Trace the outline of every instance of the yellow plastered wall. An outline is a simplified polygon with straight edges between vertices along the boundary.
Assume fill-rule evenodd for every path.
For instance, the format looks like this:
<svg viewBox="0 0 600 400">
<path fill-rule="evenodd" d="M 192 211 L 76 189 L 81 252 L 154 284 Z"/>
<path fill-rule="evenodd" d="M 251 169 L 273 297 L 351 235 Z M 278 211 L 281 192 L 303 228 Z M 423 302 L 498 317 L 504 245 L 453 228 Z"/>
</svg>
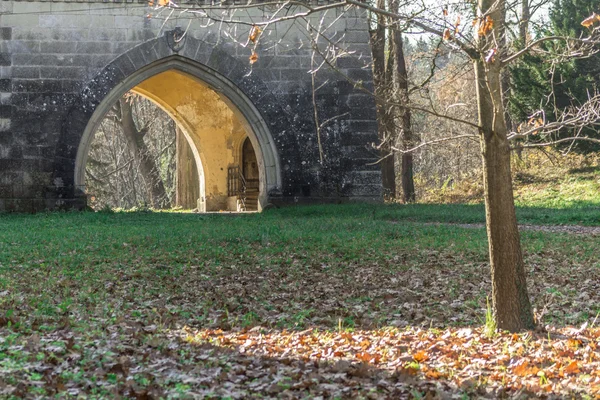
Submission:
<svg viewBox="0 0 600 400">
<path fill-rule="evenodd" d="M 183 73 L 174 70 L 161 73 L 146 80 L 132 90 L 148 97 L 164 108 L 186 133 L 199 154 L 202 165 L 200 179 L 204 179 L 205 199 L 200 200 L 205 203 L 206 211 L 227 210 L 227 167 L 233 165 L 238 165 L 239 159 L 239 150 L 238 145 L 246 135 L 243 126 L 226 103 L 220 97 L 217 93 L 197 80 Z"/>
</svg>

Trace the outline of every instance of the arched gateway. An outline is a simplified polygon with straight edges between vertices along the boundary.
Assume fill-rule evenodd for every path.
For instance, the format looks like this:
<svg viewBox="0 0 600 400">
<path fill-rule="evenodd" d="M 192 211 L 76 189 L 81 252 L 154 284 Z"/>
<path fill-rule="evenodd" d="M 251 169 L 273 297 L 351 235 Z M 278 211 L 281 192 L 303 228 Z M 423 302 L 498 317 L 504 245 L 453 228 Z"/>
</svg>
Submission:
<svg viewBox="0 0 600 400">
<path fill-rule="evenodd" d="M 248 61 L 249 48 L 234 45 L 212 27 L 190 27 L 181 41 L 174 43 L 175 29 L 153 37 L 160 29 L 147 24 L 143 10 L 137 13 L 125 4 L 39 2 L 1 1 L 8 14 L 0 15 L 2 45 L 9 50 L 0 57 L 5 65 L 0 67 L 2 98 L 0 126 L 0 211 L 30 211 L 59 208 L 82 208 L 86 205 L 84 171 L 88 149 L 98 124 L 117 99 L 130 90 L 155 102 L 174 119 L 188 144 L 198 170 L 193 175 L 198 181 L 198 209 L 207 211 L 231 208 L 232 173 L 251 180 L 256 190 L 256 206 L 259 210 L 268 203 L 338 201 L 346 199 L 377 200 L 381 198 L 381 183 L 375 155 L 368 145 L 377 139 L 373 100 L 356 87 L 357 83 L 368 89 L 370 82 L 367 22 L 359 15 L 336 22 L 342 34 L 351 37 L 348 56 L 337 60 L 337 68 L 323 67 L 318 73 L 315 97 L 309 71 L 312 54 L 298 42 L 301 33 L 289 27 L 285 37 L 275 28 L 259 49 L 259 61 L 252 66 Z M 88 28 L 93 21 L 103 21 L 105 28 Z M 62 21 L 66 26 L 53 25 L 56 20 Z M 315 123 L 315 106 L 319 127 Z"/>
<path fill-rule="evenodd" d="M 152 100 L 166 111 L 178 125 L 190 146 L 199 170 L 199 196 L 197 208 L 203 211 L 215 211 L 227 209 L 227 197 L 235 197 L 227 193 L 229 161 L 237 155 L 230 142 L 240 136 L 250 141 L 255 150 L 258 163 L 259 185 L 258 210 L 267 203 L 267 195 L 281 189 L 281 171 L 276 147 L 269 128 L 254 104 L 240 89 L 244 81 L 234 83 L 216 71 L 185 56 L 174 55 L 152 60 L 159 56 L 152 50 L 159 44 L 159 39 L 143 45 L 146 50 L 134 48 L 107 67 L 99 76 L 106 76 L 119 67 L 120 62 L 142 56 L 145 64 L 120 81 L 105 96 L 106 83 L 101 84 L 100 92 L 91 84 L 86 95 L 92 98 L 103 98 L 90 117 L 84 104 L 72 111 L 68 118 L 88 121 L 83 131 L 76 124 L 69 124 L 65 136 L 66 141 L 81 132 L 82 136 L 78 143 L 74 175 L 75 189 L 85 190 L 84 174 L 87 156 L 92 136 L 104 116 L 118 99 L 128 91 L 132 91 Z M 233 129 L 235 125 L 241 125 L 234 133 L 222 131 Z M 64 145 L 63 149 L 72 150 L 71 146 Z M 222 156 L 231 151 L 231 158 Z M 64 154 L 69 158 L 73 154 Z M 190 46 L 198 48 L 199 44 Z M 231 63 L 238 62 L 232 58 Z"/>
</svg>

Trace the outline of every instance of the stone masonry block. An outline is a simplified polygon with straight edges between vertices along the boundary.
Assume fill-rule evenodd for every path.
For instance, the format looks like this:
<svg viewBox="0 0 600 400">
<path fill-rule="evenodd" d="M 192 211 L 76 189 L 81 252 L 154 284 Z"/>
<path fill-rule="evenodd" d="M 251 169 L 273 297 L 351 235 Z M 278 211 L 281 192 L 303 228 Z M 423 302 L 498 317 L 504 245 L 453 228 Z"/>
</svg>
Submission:
<svg viewBox="0 0 600 400">
<path fill-rule="evenodd" d="M 0 66 L 9 66 L 13 63 L 11 61 L 11 57 L 10 53 L 0 53 Z"/>
<path fill-rule="evenodd" d="M 144 67 L 149 64 L 152 60 L 147 60 L 143 50 L 138 47 L 136 47 L 129 52 L 128 51 L 127 56 L 131 64 L 134 66 L 135 70 L 138 70 Z"/>
<path fill-rule="evenodd" d="M 40 48 L 40 52 L 44 53 L 59 54 L 70 54 L 75 53 L 76 46 L 73 42 L 67 41 L 43 41 L 39 43 Z"/>
<path fill-rule="evenodd" d="M 43 3 L 21 2 L 14 2 L 12 13 L 17 14 L 30 14 L 47 13 L 51 11 L 51 3 Z"/>
<path fill-rule="evenodd" d="M 5 118 L 9 119 L 12 117 L 13 111 L 13 106 L 11 105 L 0 105 L 0 118 Z"/>
<path fill-rule="evenodd" d="M 81 79 L 85 77 L 87 71 L 86 67 L 64 66 L 48 66 L 40 68 L 41 79 L 57 79 L 61 80 L 68 79 Z"/>
<path fill-rule="evenodd" d="M 25 27 L 34 28 L 39 26 L 39 16 L 36 14 L 5 14 L 0 16 L 0 25 L 4 27 Z"/>
<path fill-rule="evenodd" d="M 41 14 L 39 17 L 39 26 L 43 28 L 58 28 L 56 29 L 65 28 L 91 28 L 93 19 L 90 15 L 67 15 L 45 14 Z"/>
<path fill-rule="evenodd" d="M 11 119 L 9 118 L 0 118 L 0 132 L 5 132 L 10 131 L 11 125 Z"/>
<path fill-rule="evenodd" d="M 10 52 L 14 54 L 17 53 L 36 53 L 40 52 L 40 42 L 35 40 L 13 40 L 8 43 L 10 43 L 9 48 Z"/>
<path fill-rule="evenodd" d="M 12 78 L 38 79 L 40 78 L 40 68 L 36 66 L 16 66 L 12 68 Z"/>
<path fill-rule="evenodd" d="M 0 30 L 0 40 L 11 40 L 12 38 L 12 28 L 10 27 L 1 27 Z"/>
<path fill-rule="evenodd" d="M 128 76 L 134 73 L 137 69 L 130 59 L 127 54 L 125 54 L 116 59 L 112 64 L 119 68 L 124 75 L 124 76 Z"/>
<path fill-rule="evenodd" d="M 106 41 L 119 42 L 127 40 L 127 29 L 105 28 L 96 28 L 89 30 L 88 39 L 94 41 Z"/>
<path fill-rule="evenodd" d="M 111 53 L 112 43 L 104 41 L 100 41 L 98 42 L 78 42 L 76 48 L 76 53 L 87 53 L 92 54 Z"/>
</svg>

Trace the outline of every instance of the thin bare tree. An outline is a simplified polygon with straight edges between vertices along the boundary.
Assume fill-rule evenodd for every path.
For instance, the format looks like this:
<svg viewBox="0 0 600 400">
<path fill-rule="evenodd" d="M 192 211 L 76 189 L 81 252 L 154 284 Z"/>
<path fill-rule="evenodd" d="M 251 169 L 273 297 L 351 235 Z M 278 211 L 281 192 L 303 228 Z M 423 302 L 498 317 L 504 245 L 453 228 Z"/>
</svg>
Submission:
<svg viewBox="0 0 600 400">
<path fill-rule="evenodd" d="M 454 116 L 446 110 L 438 110 L 433 107 L 406 103 L 406 97 L 394 103 L 387 102 L 387 107 L 407 108 L 414 112 L 421 112 L 462 124 L 467 132 L 416 144 L 411 148 L 395 147 L 400 154 L 407 154 L 431 144 L 441 144 L 451 140 L 473 136 L 473 129 L 478 139 L 482 156 L 483 181 L 492 283 L 493 314 L 498 328 L 513 331 L 533 328 L 535 322 L 527 290 L 527 283 L 513 196 L 510 157 L 511 145 L 509 140 L 534 134 L 540 135 L 565 126 L 580 126 L 598 121 L 598 97 L 592 93 L 588 102 L 580 107 L 564 111 L 564 117 L 555 123 L 548 123 L 542 118 L 535 118 L 528 124 L 515 132 L 508 125 L 506 120 L 504 92 L 502 82 L 505 68 L 544 41 L 564 41 L 566 52 L 558 57 L 585 57 L 594 52 L 598 42 L 600 17 L 594 15 L 584 22 L 590 28 L 588 36 L 577 38 L 548 36 L 526 41 L 515 49 L 508 37 L 525 24 L 519 21 L 515 24 L 507 19 L 507 13 L 519 15 L 521 3 L 502 0 L 478 0 L 474 2 L 456 1 L 445 7 L 423 0 L 391 9 L 383 7 L 383 3 L 355 0 L 340 0 L 326 3 L 310 3 L 295 1 L 272 2 L 268 4 L 286 12 L 274 12 L 252 25 L 259 27 L 296 20 L 308 25 L 311 43 L 326 43 L 328 48 L 314 46 L 323 58 L 322 64 L 335 69 L 335 59 L 352 53 L 346 44 L 331 35 L 322 25 L 311 23 L 307 18 L 333 9 L 344 10 L 360 10 L 378 16 L 374 19 L 382 22 L 384 16 L 388 26 L 402 25 L 415 32 L 438 36 L 453 51 L 462 53 L 471 63 L 474 74 L 473 83 L 476 90 L 477 120 L 472 120 Z M 236 5 L 215 5 L 183 10 L 170 4 L 164 6 L 174 12 L 190 12 L 207 21 L 221 24 L 228 27 L 245 25 L 235 16 Z M 375 66 L 375 79 L 381 79 L 381 64 Z M 251 3 L 242 7 L 259 7 L 265 3 Z M 381 91 L 374 94 L 381 106 Z M 381 33 L 373 32 L 372 37 L 381 39 Z M 376 48 L 376 54 L 380 54 L 380 48 Z M 315 74 L 319 68 L 311 68 Z M 354 82 L 360 88 L 360 82 Z"/>
</svg>

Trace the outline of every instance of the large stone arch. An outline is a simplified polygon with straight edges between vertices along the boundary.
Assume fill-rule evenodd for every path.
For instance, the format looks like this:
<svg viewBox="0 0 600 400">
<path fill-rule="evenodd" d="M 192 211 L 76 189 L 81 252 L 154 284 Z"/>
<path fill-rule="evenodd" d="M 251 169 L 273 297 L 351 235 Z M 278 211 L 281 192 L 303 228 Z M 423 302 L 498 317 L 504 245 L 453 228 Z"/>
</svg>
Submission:
<svg viewBox="0 0 600 400">
<path fill-rule="evenodd" d="M 292 148 L 297 147 L 297 135 L 293 127 L 293 122 L 276 97 L 258 77 L 252 74 L 249 67 L 220 48 L 215 48 L 199 40 L 189 37 L 179 51 L 171 50 L 164 36 L 143 43 L 123 54 L 110 63 L 90 82 L 86 85 L 79 98 L 70 109 L 63 125 L 56 151 L 54 174 L 54 183 L 60 198 L 82 198 L 82 171 L 87 150 L 95 128 L 113 103 L 126 92 L 145 80 L 162 72 L 174 69 L 197 79 L 220 95 L 223 101 L 227 102 L 244 123 L 262 164 L 262 177 L 260 202 L 264 205 L 272 199 L 280 196 L 288 182 L 293 182 L 297 177 L 285 178 L 286 170 L 295 169 L 297 174 L 300 163 L 293 157 L 299 153 Z M 278 149 L 283 146 L 293 151 L 286 151 L 287 155 L 283 169 Z"/>
</svg>

